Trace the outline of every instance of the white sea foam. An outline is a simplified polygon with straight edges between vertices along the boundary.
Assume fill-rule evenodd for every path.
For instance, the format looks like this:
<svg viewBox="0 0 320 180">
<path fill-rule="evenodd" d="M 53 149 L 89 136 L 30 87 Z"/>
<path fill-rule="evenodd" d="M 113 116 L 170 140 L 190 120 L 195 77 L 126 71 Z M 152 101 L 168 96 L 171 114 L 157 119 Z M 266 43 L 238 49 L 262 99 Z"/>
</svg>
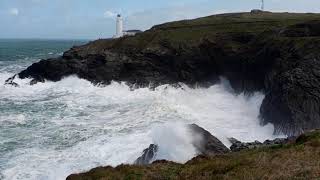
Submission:
<svg viewBox="0 0 320 180">
<path fill-rule="evenodd" d="M 84 171 L 97 166 L 108 165 L 118 165 L 122 163 L 132 163 L 149 144 L 156 143 L 160 145 L 157 159 L 166 159 L 184 163 L 195 155 L 195 151 L 188 133 L 185 128 L 186 124 L 195 123 L 209 131 L 223 141 L 226 145 L 230 145 L 226 138 L 233 137 L 243 141 L 265 140 L 274 138 L 272 125 L 260 126 L 258 118 L 259 111 L 264 95 L 256 92 L 253 96 L 234 95 L 227 82 L 207 88 L 190 89 L 186 86 L 176 88 L 166 85 L 159 87 L 152 91 L 147 88 L 141 88 L 133 91 L 125 84 L 114 83 L 105 87 L 98 87 L 76 77 L 69 77 L 57 83 L 50 82 L 42 83 L 32 86 L 27 85 L 27 80 L 19 80 L 20 88 L 2 85 L 5 79 L 13 75 L 9 73 L 0 73 L 0 109 L 2 113 L 0 117 L 0 147 L 6 151 L 0 157 L 0 179 L 2 173 L 3 179 L 42 179 L 49 180 L 64 179 L 68 174 Z"/>
<path fill-rule="evenodd" d="M 167 123 L 163 125 L 159 125 L 153 128 L 151 132 L 153 143 L 156 144 L 160 145 L 157 153 L 154 160 L 168 159 L 176 162 L 180 162 L 183 163 L 187 161 L 192 157 L 196 156 L 196 150 L 192 143 L 193 140 L 191 132 L 190 132 L 185 124 L 180 123 L 176 123 L 170 122 L 172 123 Z"/>
</svg>

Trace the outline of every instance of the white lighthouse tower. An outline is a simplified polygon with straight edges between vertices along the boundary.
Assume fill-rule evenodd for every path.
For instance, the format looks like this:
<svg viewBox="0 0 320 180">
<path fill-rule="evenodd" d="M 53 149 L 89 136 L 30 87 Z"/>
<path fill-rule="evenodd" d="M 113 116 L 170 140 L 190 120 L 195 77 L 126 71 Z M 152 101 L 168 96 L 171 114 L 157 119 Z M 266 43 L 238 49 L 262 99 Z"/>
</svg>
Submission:
<svg viewBox="0 0 320 180">
<path fill-rule="evenodd" d="M 122 37 L 123 35 L 123 20 L 120 14 L 117 15 L 116 26 L 116 33 L 115 37 L 118 38 Z"/>
</svg>

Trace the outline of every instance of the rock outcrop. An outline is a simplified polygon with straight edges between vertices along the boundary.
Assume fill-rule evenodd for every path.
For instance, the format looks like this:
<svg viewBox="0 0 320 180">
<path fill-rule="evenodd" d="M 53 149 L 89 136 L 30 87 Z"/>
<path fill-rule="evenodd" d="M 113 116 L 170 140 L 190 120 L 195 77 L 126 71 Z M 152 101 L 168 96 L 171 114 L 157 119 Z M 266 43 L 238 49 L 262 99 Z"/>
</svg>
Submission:
<svg viewBox="0 0 320 180">
<path fill-rule="evenodd" d="M 215 137 L 209 132 L 195 124 L 191 124 L 186 127 L 191 131 L 192 137 L 192 143 L 196 150 L 198 155 L 211 156 L 222 154 L 230 152 L 230 151 L 220 140 Z M 140 165 L 144 165 L 149 164 L 154 160 L 155 160 L 157 153 L 159 149 L 159 145 L 151 144 L 148 148 L 144 150 L 142 154 L 134 163 L 135 164 Z"/>
<path fill-rule="evenodd" d="M 155 157 L 157 152 L 158 152 L 159 146 L 154 144 L 151 144 L 149 147 L 144 150 L 142 155 L 138 158 L 135 160 L 134 164 L 141 165 L 143 165 L 150 164 Z"/>
<path fill-rule="evenodd" d="M 75 75 L 88 80 L 95 84 L 107 84 L 113 81 L 124 81 L 133 86 L 156 86 L 162 84 L 183 82 L 191 86 L 196 85 L 206 86 L 219 82 L 219 76 L 224 76 L 230 80 L 231 85 L 237 93 L 244 92 L 249 94 L 255 91 L 264 91 L 266 96 L 261 107 L 261 124 L 273 123 L 277 133 L 283 132 L 288 135 L 295 135 L 309 129 L 320 128 L 320 14 L 300 14 L 260 12 L 262 13 L 245 13 L 216 15 L 198 19 L 182 21 L 158 25 L 147 31 L 132 37 L 128 37 L 112 40 L 99 40 L 91 42 L 86 45 L 72 48 L 61 57 L 54 59 L 43 60 L 32 65 L 18 74 L 20 78 L 33 78 L 32 84 L 46 80 L 57 81 L 70 75 Z M 13 78 L 8 80 L 8 84 L 16 85 Z"/>
<path fill-rule="evenodd" d="M 190 124 L 192 125 L 188 125 L 188 127 L 192 132 L 192 134 L 194 138 L 192 143 L 198 152 L 198 155 L 213 156 L 218 154 L 222 154 L 230 152 L 230 150 L 217 138 L 211 134 L 211 133 L 195 124 Z"/>
<path fill-rule="evenodd" d="M 83 180 L 106 179 L 166 179 L 184 179 L 188 180 L 201 179 L 224 179 L 228 180 L 241 179 L 319 179 L 319 172 L 320 166 L 319 162 L 320 156 L 320 130 L 305 133 L 297 138 L 290 144 L 282 146 L 260 148 L 253 150 L 249 150 L 208 157 L 204 156 L 200 156 L 196 157 L 184 164 L 165 161 L 157 161 L 147 166 L 125 165 L 121 165 L 117 167 L 99 167 L 83 173 L 77 174 L 73 174 L 67 177 L 67 180 Z"/>
<path fill-rule="evenodd" d="M 272 140 L 267 140 L 262 143 L 258 141 L 246 143 L 244 142 L 242 142 L 234 138 L 230 138 L 229 140 L 232 144 L 230 148 L 232 152 L 236 152 L 244 150 L 261 148 L 264 147 L 271 147 L 277 145 L 285 145 L 291 143 L 289 142 L 294 142 L 296 138 L 294 137 L 290 137 L 292 138 L 279 138 Z"/>
</svg>

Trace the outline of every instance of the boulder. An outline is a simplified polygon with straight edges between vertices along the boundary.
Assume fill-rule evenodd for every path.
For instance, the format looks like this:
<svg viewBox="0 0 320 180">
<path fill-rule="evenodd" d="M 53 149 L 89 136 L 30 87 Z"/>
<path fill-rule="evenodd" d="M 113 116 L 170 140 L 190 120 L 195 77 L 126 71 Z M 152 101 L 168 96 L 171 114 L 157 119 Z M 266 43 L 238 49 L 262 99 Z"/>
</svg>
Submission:
<svg viewBox="0 0 320 180">
<path fill-rule="evenodd" d="M 192 137 L 192 143 L 197 151 L 198 155 L 213 156 L 215 155 L 222 154 L 230 152 L 230 150 L 219 140 L 210 133 L 204 129 L 195 124 L 192 124 L 187 126 L 190 131 L 191 131 Z M 147 148 L 145 149 L 140 157 L 135 160 L 134 164 L 141 165 L 149 164 L 154 160 L 155 160 L 157 153 L 159 149 L 159 145 L 152 144 Z"/>
<path fill-rule="evenodd" d="M 231 151 L 218 139 L 209 132 L 201 127 L 195 124 L 192 124 L 188 126 L 192 133 L 195 138 L 193 140 L 193 144 L 197 151 L 198 151 L 198 155 L 214 156 L 214 155 L 227 153 Z"/>
</svg>

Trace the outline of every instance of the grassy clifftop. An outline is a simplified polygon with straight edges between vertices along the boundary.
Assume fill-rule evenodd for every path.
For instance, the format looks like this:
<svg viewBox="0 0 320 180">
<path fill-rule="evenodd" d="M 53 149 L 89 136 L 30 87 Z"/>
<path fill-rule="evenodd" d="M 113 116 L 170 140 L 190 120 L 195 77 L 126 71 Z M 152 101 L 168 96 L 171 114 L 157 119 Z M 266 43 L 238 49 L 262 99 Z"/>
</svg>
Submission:
<svg viewBox="0 0 320 180">
<path fill-rule="evenodd" d="M 156 26 L 147 31 L 132 37 L 124 37 L 117 39 L 98 40 L 79 47 L 75 47 L 68 51 L 61 57 L 55 59 L 43 60 L 32 65 L 18 74 L 21 79 L 28 78 L 32 79 L 31 84 L 48 81 L 59 81 L 65 77 L 72 75 L 76 75 L 93 83 L 107 85 L 113 81 L 124 82 L 133 87 L 154 87 L 164 84 L 184 83 L 192 87 L 199 86 L 207 87 L 213 84 L 219 83 L 219 77 L 222 76 L 228 79 L 232 88 L 238 93 L 252 93 L 256 91 L 264 91 L 266 96 L 260 109 L 261 124 L 273 123 L 277 132 L 292 135 L 297 135 L 308 129 L 320 128 L 320 24 L 320 14 L 300 13 L 282 13 L 260 12 L 258 13 L 236 13 L 217 15 L 201 18 L 168 23 Z M 17 86 L 13 76 L 5 83 Z"/>
<path fill-rule="evenodd" d="M 295 24 L 313 21 L 319 21 L 320 17 L 320 14 L 308 13 L 273 13 L 269 12 L 253 13 L 246 12 L 248 13 L 235 13 L 216 15 L 190 20 L 177 21 L 155 26 L 149 30 L 143 33 L 133 37 L 126 37 L 114 40 L 104 40 L 94 41 L 90 46 L 86 46 L 86 48 L 99 49 L 103 50 L 108 49 L 125 49 L 132 48 L 142 50 L 149 48 L 155 48 L 159 46 L 165 46 L 170 44 L 171 48 L 178 48 L 182 46 L 197 46 L 204 39 L 208 39 L 211 41 L 218 41 L 229 35 L 235 36 L 240 33 L 242 37 L 247 34 L 248 42 L 252 36 L 256 36 L 263 32 L 270 30 L 287 27 Z"/>
<path fill-rule="evenodd" d="M 285 13 L 273 13 L 265 12 L 261 13 L 236 13 L 217 15 L 210 16 L 197 19 L 193 20 L 187 20 L 168 23 L 160 25 L 154 27 L 149 31 L 145 34 L 136 39 L 142 40 L 149 32 L 150 36 L 154 36 L 153 40 L 147 43 L 158 43 L 158 40 L 163 39 L 167 39 L 173 42 L 181 43 L 182 42 L 199 43 L 200 39 L 207 38 L 211 39 L 219 36 L 219 34 L 239 33 L 258 34 L 267 30 L 271 30 L 275 28 L 281 28 L 295 24 L 315 20 L 319 20 L 320 16 L 319 14 L 307 14 Z"/>
<path fill-rule="evenodd" d="M 156 26 L 145 32 L 133 37 L 126 37 L 114 40 L 101 40 L 93 42 L 86 46 L 74 49 L 74 53 L 84 57 L 88 54 L 100 52 L 111 52 L 129 57 L 126 72 L 138 72 L 137 79 L 141 79 L 142 69 L 146 72 L 156 72 L 146 77 L 153 76 L 157 78 L 164 74 L 164 79 L 168 77 L 177 77 L 181 83 L 191 79 L 197 82 L 201 79 L 209 79 L 214 76 L 222 75 L 228 78 L 233 88 L 240 91 L 251 92 L 258 90 L 264 90 L 266 95 L 261 108 L 262 123 L 273 123 L 277 131 L 289 134 L 299 134 L 304 130 L 319 128 L 320 124 L 319 114 L 320 74 L 320 14 L 276 13 L 263 12 L 261 13 L 238 13 L 217 15 L 196 19 L 168 23 Z M 69 180 L 114 179 L 254 179 L 320 179 L 320 131 L 314 131 L 301 136 L 295 141 L 288 145 L 244 151 L 211 157 L 198 157 L 184 164 L 162 161 L 146 166 L 138 166 L 122 165 L 115 168 L 111 167 L 100 167 L 85 173 L 69 176 Z M 178 71 L 177 76 L 170 73 Z"/>
<path fill-rule="evenodd" d="M 320 178 L 320 130 L 307 133 L 301 136 L 290 144 L 281 146 L 274 146 L 270 148 L 264 148 L 244 151 L 211 157 L 197 157 L 185 164 L 180 164 L 164 161 L 159 161 L 147 166 L 138 166 L 122 165 L 115 168 L 111 167 L 104 167 L 96 168 L 86 173 L 68 176 L 68 180 L 85 180 L 102 179 L 106 180 L 121 179 L 180 179 L 252 179 L 315 179 Z"/>
<path fill-rule="evenodd" d="M 32 65 L 18 74 L 20 78 L 32 78 L 31 84 L 48 81 L 58 81 L 67 76 L 76 75 L 93 83 L 108 85 L 111 81 L 126 82 L 134 87 L 155 87 L 162 84 L 184 83 L 191 86 L 198 85 L 208 86 L 219 82 L 219 77 L 224 76 L 229 80 L 232 87 L 237 93 L 252 93 L 256 91 L 264 91 L 266 96 L 260 109 L 261 124 L 272 123 L 275 127 L 275 131 L 289 135 L 296 135 L 308 130 L 320 128 L 320 14 L 277 13 L 261 12 L 259 13 L 237 13 L 217 15 L 201 18 L 168 23 L 156 26 L 147 31 L 135 36 L 116 39 L 97 40 L 82 46 L 72 48 L 61 57 L 54 59 L 43 60 Z M 291 179 L 295 178 L 310 179 L 320 177 L 320 142 L 319 131 L 306 135 L 293 144 L 287 146 L 262 149 L 206 158 L 199 157 L 185 164 L 179 164 L 167 162 L 160 162 L 147 166 L 126 166 L 98 168 L 83 174 L 70 176 L 69 179 L 265 179 Z M 6 84 L 19 85 L 14 82 L 15 76 L 7 80 Z"/>
</svg>

